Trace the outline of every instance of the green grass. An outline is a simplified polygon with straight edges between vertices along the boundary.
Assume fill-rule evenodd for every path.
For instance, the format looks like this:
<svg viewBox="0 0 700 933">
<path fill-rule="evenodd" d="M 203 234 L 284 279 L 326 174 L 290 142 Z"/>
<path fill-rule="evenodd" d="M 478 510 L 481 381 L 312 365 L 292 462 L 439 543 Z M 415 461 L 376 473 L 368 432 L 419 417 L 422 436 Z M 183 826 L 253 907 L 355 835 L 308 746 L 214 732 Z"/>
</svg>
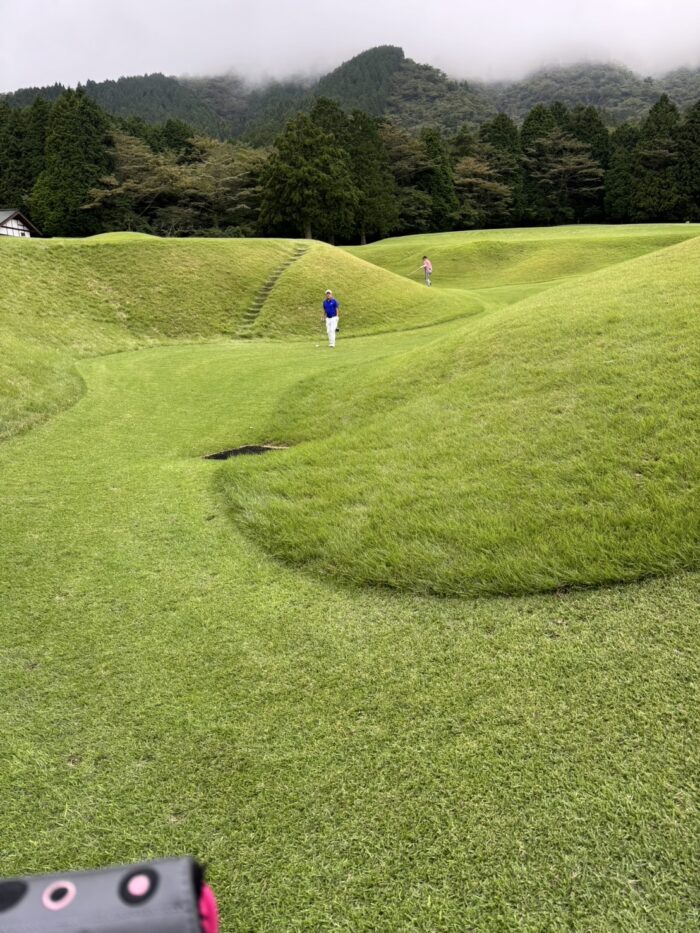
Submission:
<svg viewBox="0 0 700 933">
<path fill-rule="evenodd" d="M 318 334 L 325 337 L 321 304 L 326 288 L 332 288 L 341 305 L 341 329 L 353 336 L 427 325 L 471 315 L 482 309 L 482 303 L 475 297 L 458 292 L 436 296 L 426 288 L 374 265 L 322 244 L 313 244 L 309 250 L 283 277 L 264 306 L 254 331 L 259 336 L 270 336 L 284 339 Z"/>
<path fill-rule="evenodd" d="M 389 371 L 372 366 L 342 370 L 305 385 L 284 407 L 269 429 L 277 439 L 300 444 L 299 449 L 261 463 L 229 463 L 225 474 L 236 517 L 274 555 L 359 584 L 370 583 L 445 595 L 516 593 L 629 580 L 698 566 L 699 555 L 700 415 L 698 295 L 700 291 L 700 240 L 691 240 L 469 321 L 451 330 L 419 355 L 395 358 Z"/>
<path fill-rule="evenodd" d="M 433 287 L 488 289 L 504 285 L 546 284 L 558 279 L 591 272 L 699 236 L 700 225 L 670 225 L 658 224 L 609 227 L 579 225 L 570 227 L 496 230 L 448 233 L 387 239 L 367 246 L 346 248 L 347 252 L 403 276 L 412 274 L 415 281 L 422 280 L 422 272 L 414 271 L 420 266 L 423 254 L 428 252 L 434 267 Z"/>
<path fill-rule="evenodd" d="M 597 464 L 645 449 L 662 453 L 623 500 L 642 524 L 649 495 L 665 529 L 690 496 L 697 431 L 691 382 L 696 337 L 697 246 L 691 241 L 576 280 L 512 305 L 442 324 L 346 339 L 333 352 L 309 340 L 223 341 L 216 302 L 206 331 L 206 304 L 193 301 L 188 326 L 165 334 L 156 298 L 157 265 L 133 326 L 101 313 L 78 279 L 96 265 L 133 243 L 52 244 L 75 274 L 75 305 L 54 306 L 43 330 L 36 300 L 49 276 L 37 258 L 30 283 L 16 276 L 14 293 L 36 297 L 4 311 L 3 332 L 15 334 L 14 359 L 24 359 L 26 404 L 34 385 L 58 386 L 52 353 L 69 362 L 85 391 L 56 416 L 0 445 L 0 684 L 0 798 L 0 875 L 105 864 L 189 851 L 209 863 L 226 930 L 698 930 L 698 728 L 697 571 L 686 571 L 623 586 L 505 597 L 439 598 L 417 594 L 415 579 L 387 589 L 346 585 L 344 566 L 297 560 L 311 507 L 328 539 L 363 570 L 381 566 L 376 552 L 360 534 L 345 489 L 365 490 L 379 536 L 396 531 L 399 546 L 417 503 L 388 503 L 383 463 L 430 503 L 418 510 L 426 525 L 457 485 L 483 478 L 503 490 L 504 460 L 532 451 L 530 468 L 553 472 L 561 491 L 589 458 L 580 479 L 599 495 Z M 270 489 L 296 507 L 299 522 L 279 526 L 290 552 L 275 560 L 276 543 L 263 528 Z M 221 464 L 200 457 L 223 447 L 274 440 L 296 440 L 299 449 Z M 515 488 L 509 508 L 532 521 L 541 503 L 536 475 L 527 489 Z M 492 462 L 468 451 L 473 432 L 497 429 Z M 171 298 L 181 316 L 197 290 L 184 273 Z M 158 257 L 169 274 L 188 263 L 186 244 Z M 542 447 L 546 430 L 575 423 L 577 432 Z M 128 345 L 195 339 L 197 343 L 128 351 Z M 419 446 L 416 434 L 443 445 L 447 461 Z M 461 451 L 453 481 L 448 440 Z M 532 417 L 538 410 L 546 422 L 533 434 Z M 471 512 L 462 506 L 455 541 Z M 360 326 L 386 328 L 379 316 Z M 253 244 L 242 265 L 254 268 Z M 431 303 L 426 322 L 441 318 Z"/>
<path fill-rule="evenodd" d="M 0 323 L 3 335 L 3 351 L 0 355 L 0 440 L 27 429 L 79 398 L 83 386 L 73 365 L 78 358 L 172 341 L 207 339 L 237 332 L 242 314 L 251 303 L 261 284 L 294 250 L 290 241 L 190 241 L 160 240 L 135 234 L 111 234 L 82 241 L 60 240 L 20 242 L 4 238 L 0 245 L 0 276 L 4 285 L 0 297 Z"/>
</svg>

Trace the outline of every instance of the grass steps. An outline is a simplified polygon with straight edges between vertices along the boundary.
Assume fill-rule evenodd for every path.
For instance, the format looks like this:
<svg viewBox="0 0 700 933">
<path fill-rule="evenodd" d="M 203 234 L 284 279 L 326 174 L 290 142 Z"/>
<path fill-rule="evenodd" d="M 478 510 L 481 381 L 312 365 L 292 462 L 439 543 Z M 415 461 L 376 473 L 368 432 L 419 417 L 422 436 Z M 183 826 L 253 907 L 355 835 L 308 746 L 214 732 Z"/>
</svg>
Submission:
<svg viewBox="0 0 700 933">
<path fill-rule="evenodd" d="M 299 259 L 307 252 L 309 247 L 304 245 L 297 245 L 289 258 L 279 266 L 271 276 L 264 282 L 253 301 L 241 316 L 240 326 L 236 336 L 240 337 L 250 337 L 252 329 L 272 291 L 282 275 Z"/>
</svg>

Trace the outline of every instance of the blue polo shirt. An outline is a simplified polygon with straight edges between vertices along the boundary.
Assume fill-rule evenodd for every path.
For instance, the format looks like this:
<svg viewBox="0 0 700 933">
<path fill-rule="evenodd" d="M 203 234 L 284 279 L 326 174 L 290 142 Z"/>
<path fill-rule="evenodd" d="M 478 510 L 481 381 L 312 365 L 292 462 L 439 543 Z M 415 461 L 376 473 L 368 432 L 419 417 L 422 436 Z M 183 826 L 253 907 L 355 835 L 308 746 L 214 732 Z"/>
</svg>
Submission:
<svg viewBox="0 0 700 933">
<path fill-rule="evenodd" d="M 339 304 L 335 298 L 332 298 L 324 300 L 323 305 L 326 317 L 331 318 L 336 317 L 338 313 Z"/>
</svg>

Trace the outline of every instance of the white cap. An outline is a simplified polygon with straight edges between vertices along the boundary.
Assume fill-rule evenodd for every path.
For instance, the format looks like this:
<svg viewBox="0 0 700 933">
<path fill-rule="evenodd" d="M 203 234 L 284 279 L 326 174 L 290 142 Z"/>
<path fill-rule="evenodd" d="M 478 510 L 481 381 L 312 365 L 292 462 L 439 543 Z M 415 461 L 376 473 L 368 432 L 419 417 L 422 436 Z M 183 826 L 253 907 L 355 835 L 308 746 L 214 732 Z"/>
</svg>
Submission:
<svg viewBox="0 0 700 933">
<path fill-rule="evenodd" d="M 332 290 L 331 289 L 327 289 L 325 293 L 326 294 L 332 294 Z"/>
</svg>

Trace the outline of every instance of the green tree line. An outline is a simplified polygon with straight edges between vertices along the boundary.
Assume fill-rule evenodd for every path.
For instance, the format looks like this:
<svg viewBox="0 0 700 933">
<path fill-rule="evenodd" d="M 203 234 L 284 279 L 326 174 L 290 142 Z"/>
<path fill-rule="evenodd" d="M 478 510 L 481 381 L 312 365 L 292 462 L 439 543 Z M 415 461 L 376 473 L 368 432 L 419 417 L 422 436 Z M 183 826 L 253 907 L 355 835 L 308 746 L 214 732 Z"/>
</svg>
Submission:
<svg viewBox="0 0 700 933">
<path fill-rule="evenodd" d="M 136 118 L 116 118 L 103 111 L 83 89 L 63 91 L 53 103 L 40 98 L 24 109 L 0 104 L 0 207 L 21 207 L 47 235 L 79 236 L 124 229 L 164 235 L 250 236 L 255 235 L 311 236 L 333 242 L 363 242 L 388 235 L 475 228 L 589 222 L 700 221 L 700 101 L 682 112 L 663 94 L 640 123 L 626 123 L 610 131 L 596 107 L 536 104 L 519 126 L 503 112 L 475 129 L 470 123 L 451 133 L 429 126 L 415 134 L 362 110 L 345 111 L 334 99 L 318 98 L 308 112 L 291 117 L 273 145 L 260 148 L 197 134 L 187 123 L 172 119 L 155 126 Z"/>
</svg>

